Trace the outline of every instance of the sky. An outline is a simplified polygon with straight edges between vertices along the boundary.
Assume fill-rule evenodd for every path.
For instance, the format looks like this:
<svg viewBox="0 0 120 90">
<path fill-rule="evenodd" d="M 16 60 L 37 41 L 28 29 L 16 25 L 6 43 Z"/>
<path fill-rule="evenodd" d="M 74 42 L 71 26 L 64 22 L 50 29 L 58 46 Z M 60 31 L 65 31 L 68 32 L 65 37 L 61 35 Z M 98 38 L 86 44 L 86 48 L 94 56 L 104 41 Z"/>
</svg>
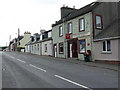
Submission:
<svg viewBox="0 0 120 90">
<path fill-rule="evenodd" d="M 76 6 L 74 7 L 77 9 L 78 9 L 86 5 L 95 1 L 97 0 L 0 0 L 0 46 L 4 46 L 9 45 L 9 38 L 11 35 L 11 40 L 18 36 L 17 35 L 18 27 L 20 30 L 20 35 L 23 35 L 25 31 L 28 31 L 32 33 L 32 34 L 37 33 L 39 33 L 41 28 L 42 29 L 48 30 L 52 29 L 51 25 L 55 23 L 55 21 L 61 20 L 60 19 L 61 16 L 60 9 L 63 5 L 70 7 Z"/>
</svg>

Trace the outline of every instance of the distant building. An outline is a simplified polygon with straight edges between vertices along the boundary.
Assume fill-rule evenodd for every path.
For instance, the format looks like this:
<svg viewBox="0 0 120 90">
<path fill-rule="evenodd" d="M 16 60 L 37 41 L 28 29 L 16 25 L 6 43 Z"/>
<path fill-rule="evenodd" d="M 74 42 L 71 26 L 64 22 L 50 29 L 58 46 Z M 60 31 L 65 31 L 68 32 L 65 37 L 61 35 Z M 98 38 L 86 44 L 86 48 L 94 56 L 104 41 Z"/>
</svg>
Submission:
<svg viewBox="0 0 120 90">
<path fill-rule="evenodd" d="M 24 52 L 25 48 L 25 45 L 30 41 L 31 33 L 29 32 L 25 32 L 23 37 L 19 36 L 17 40 L 17 49 L 18 49 L 23 52 Z"/>
<path fill-rule="evenodd" d="M 25 51 L 29 53 L 40 55 L 47 55 L 52 56 L 53 52 L 52 45 L 52 30 L 47 31 L 43 30 L 41 30 L 40 34 L 37 33 L 32 36 L 30 41 L 28 41 L 30 42 L 26 44 L 26 46 Z"/>
</svg>

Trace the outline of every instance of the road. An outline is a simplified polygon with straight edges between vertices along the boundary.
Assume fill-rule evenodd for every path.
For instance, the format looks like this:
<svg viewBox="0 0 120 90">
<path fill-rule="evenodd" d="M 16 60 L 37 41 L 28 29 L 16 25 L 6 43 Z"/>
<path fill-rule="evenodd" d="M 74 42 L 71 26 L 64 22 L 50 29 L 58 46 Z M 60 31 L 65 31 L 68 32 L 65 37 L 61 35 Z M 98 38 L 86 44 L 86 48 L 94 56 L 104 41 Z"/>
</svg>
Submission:
<svg viewBox="0 0 120 90">
<path fill-rule="evenodd" d="M 1 53 L 2 55 L 2 88 L 85 88 L 89 90 L 91 90 L 94 88 L 118 88 L 118 72 L 116 71 L 110 70 L 94 67 L 92 67 L 85 65 L 78 64 L 67 62 L 63 60 L 59 60 L 55 58 L 28 54 L 24 53 L 12 52 L 3 52 Z"/>
</svg>

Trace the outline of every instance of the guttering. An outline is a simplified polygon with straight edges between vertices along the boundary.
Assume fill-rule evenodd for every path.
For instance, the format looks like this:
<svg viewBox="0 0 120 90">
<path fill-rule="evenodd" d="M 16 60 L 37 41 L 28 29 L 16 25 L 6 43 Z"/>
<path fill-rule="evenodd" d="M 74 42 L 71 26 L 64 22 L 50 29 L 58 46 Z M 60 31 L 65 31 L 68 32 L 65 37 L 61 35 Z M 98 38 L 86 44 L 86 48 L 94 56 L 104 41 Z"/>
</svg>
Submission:
<svg viewBox="0 0 120 90">
<path fill-rule="evenodd" d="M 106 40 L 115 39 L 120 39 L 120 36 L 115 36 L 117 37 L 111 37 L 99 39 L 95 39 L 93 40 L 94 42 Z"/>
</svg>

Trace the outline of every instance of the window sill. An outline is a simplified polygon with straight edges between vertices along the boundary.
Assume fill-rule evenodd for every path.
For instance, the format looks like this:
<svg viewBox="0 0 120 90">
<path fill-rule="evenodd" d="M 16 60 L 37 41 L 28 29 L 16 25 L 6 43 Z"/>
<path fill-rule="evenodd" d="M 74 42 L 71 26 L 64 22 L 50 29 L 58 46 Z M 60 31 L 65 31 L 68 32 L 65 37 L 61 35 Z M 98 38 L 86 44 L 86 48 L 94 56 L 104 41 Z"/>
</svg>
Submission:
<svg viewBox="0 0 120 90">
<path fill-rule="evenodd" d="M 70 34 L 73 34 L 69 32 L 68 34 L 72 35 Z"/>
<path fill-rule="evenodd" d="M 79 30 L 79 32 L 84 32 L 86 30 Z"/>
<path fill-rule="evenodd" d="M 62 52 L 58 53 L 61 54 L 65 54 Z"/>
<path fill-rule="evenodd" d="M 97 30 L 102 30 L 103 28 L 102 27 L 100 28 L 96 27 Z"/>
<path fill-rule="evenodd" d="M 63 37 L 63 35 L 58 36 L 61 37 Z"/>
<path fill-rule="evenodd" d="M 85 54 L 87 52 L 79 52 L 79 54 Z"/>
<path fill-rule="evenodd" d="M 102 51 L 101 54 L 112 54 L 112 52 L 110 51 Z"/>
</svg>

